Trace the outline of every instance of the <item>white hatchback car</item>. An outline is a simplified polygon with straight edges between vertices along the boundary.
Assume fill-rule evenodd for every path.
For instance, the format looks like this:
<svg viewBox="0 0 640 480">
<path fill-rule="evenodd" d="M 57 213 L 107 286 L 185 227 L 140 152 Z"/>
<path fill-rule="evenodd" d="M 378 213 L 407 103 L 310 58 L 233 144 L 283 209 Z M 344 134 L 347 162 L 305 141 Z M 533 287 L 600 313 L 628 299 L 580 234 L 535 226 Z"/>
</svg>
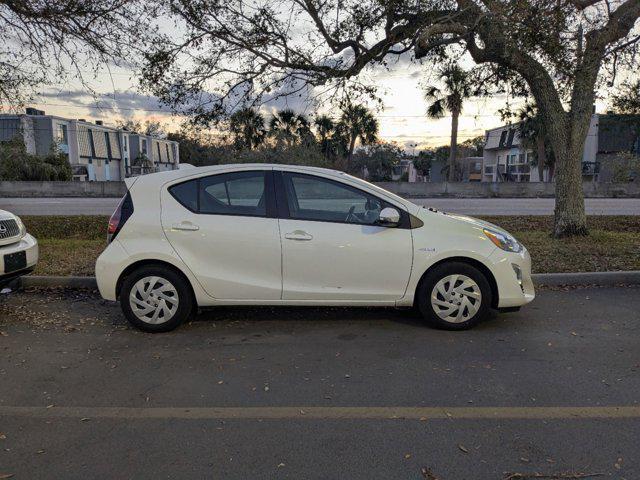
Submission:
<svg viewBox="0 0 640 480">
<path fill-rule="evenodd" d="M 0 210 L 0 287 L 6 284 L 16 278 L 30 273 L 34 268 L 38 261 L 39 252 L 37 240 L 28 234 L 24 225 L 19 217 L 7 211 Z"/>
<path fill-rule="evenodd" d="M 127 320 L 140 329 L 153 332 L 173 330 L 200 306 L 232 305 L 417 306 L 427 322 L 436 327 L 454 330 L 469 328 L 484 319 L 491 309 L 513 310 L 533 300 L 534 290 L 530 274 L 531 263 L 528 251 L 503 229 L 479 220 L 423 208 L 371 184 L 338 171 L 308 167 L 254 164 L 192 168 L 127 179 L 128 191 L 109 222 L 109 245 L 95 264 L 98 287 L 104 299 L 119 300 Z"/>
</svg>

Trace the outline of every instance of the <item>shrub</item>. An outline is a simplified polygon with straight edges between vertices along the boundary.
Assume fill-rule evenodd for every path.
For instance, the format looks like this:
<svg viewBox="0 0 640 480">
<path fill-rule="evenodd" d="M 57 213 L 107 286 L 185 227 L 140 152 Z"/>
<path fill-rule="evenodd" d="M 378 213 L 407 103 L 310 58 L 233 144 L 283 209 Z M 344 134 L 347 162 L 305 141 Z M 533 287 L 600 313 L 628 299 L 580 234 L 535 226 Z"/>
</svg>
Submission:
<svg viewBox="0 0 640 480">
<path fill-rule="evenodd" d="M 49 154 L 45 157 L 40 157 L 27 153 L 22 137 L 16 137 L 9 141 L 0 143 L 0 180 L 17 181 L 70 181 L 72 178 L 72 170 L 66 155 L 59 151 L 56 145 L 53 146 Z"/>
</svg>

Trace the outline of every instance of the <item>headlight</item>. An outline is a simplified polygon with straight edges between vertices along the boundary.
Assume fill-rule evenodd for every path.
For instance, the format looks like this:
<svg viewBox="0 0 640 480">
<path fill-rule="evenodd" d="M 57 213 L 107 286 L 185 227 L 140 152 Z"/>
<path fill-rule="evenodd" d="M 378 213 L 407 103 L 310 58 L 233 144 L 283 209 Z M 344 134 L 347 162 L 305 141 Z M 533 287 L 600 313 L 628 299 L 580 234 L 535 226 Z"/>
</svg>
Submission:
<svg viewBox="0 0 640 480">
<path fill-rule="evenodd" d="M 506 251 L 518 253 L 522 250 L 522 246 L 515 238 L 510 235 L 506 235 L 493 230 L 487 229 L 483 229 L 483 231 L 488 238 L 499 248 Z"/>
<path fill-rule="evenodd" d="M 20 232 L 20 236 L 21 238 L 25 236 L 26 234 L 26 228 L 24 224 L 21 220 L 17 215 L 14 215 L 16 222 Z"/>
</svg>

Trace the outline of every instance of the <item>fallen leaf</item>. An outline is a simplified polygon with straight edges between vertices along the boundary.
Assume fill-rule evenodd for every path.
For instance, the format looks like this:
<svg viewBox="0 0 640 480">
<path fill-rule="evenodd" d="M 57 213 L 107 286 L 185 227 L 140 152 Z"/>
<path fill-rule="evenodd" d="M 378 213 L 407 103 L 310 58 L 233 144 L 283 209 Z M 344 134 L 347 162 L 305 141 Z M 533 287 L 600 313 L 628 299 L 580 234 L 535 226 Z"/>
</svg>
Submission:
<svg viewBox="0 0 640 480">
<path fill-rule="evenodd" d="M 0 479 L 8 479 L 14 477 L 14 474 L 4 474 L 0 473 Z"/>
<path fill-rule="evenodd" d="M 84 417 L 79 421 L 84 422 L 88 421 L 91 419 L 88 417 Z"/>
<path fill-rule="evenodd" d="M 421 472 L 425 480 L 440 480 L 429 468 L 425 467 L 421 468 Z"/>
<path fill-rule="evenodd" d="M 462 444 L 458 444 L 458 448 L 463 452 L 465 453 L 469 453 L 468 449 L 463 445 Z"/>
<path fill-rule="evenodd" d="M 411 454 L 408 453 L 404 455 L 404 458 L 407 459 L 411 458 Z"/>
<path fill-rule="evenodd" d="M 281 463 L 276 467 L 280 468 L 285 467 L 285 464 L 283 463 Z"/>
<path fill-rule="evenodd" d="M 419 421 L 423 422 L 426 421 L 427 421 L 427 417 L 420 417 Z"/>
</svg>

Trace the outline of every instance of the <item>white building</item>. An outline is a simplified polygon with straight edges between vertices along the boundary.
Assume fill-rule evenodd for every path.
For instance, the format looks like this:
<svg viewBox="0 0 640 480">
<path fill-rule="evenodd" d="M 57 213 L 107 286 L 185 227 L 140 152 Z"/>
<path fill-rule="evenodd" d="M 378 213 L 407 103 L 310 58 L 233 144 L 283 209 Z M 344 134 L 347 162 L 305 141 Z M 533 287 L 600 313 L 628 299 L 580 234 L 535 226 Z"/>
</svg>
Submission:
<svg viewBox="0 0 640 480">
<path fill-rule="evenodd" d="M 545 168 L 543 174 L 544 178 L 540 178 L 533 150 L 522 147 L 517 124 L 512 124 L 499 127 L 486 131 L 483 155 L 482 182 L 531 182 L 548 181 L 549 169 Z M 583 154 L 583 173 L 585 177 L 591 178 L 598 173 L 598 166 L 596 159 L 599 149 L 599 137 L 601 133 L 598 128 L 601 115 L 595 114 L 592 116 Z"/>
<path fill-rule="evenodd" d="M 67 155 L 76 180 L 99 181 L 119 181 L 129 176 L 158 171 L 177 169 L 179 164 L 179 146 L 177 142 L 135 134 L 104 125 L 102 121 L 88 122 L 83 119 L 78 120 L 49 115 L 42 111 L 28 108 L 26 114 L 0 114 L 0 141 L 7 141 L 18 136 L 22 136 L 28 153 L 41 156 L 47 155 L 54 146 Z"/>
</svg>

